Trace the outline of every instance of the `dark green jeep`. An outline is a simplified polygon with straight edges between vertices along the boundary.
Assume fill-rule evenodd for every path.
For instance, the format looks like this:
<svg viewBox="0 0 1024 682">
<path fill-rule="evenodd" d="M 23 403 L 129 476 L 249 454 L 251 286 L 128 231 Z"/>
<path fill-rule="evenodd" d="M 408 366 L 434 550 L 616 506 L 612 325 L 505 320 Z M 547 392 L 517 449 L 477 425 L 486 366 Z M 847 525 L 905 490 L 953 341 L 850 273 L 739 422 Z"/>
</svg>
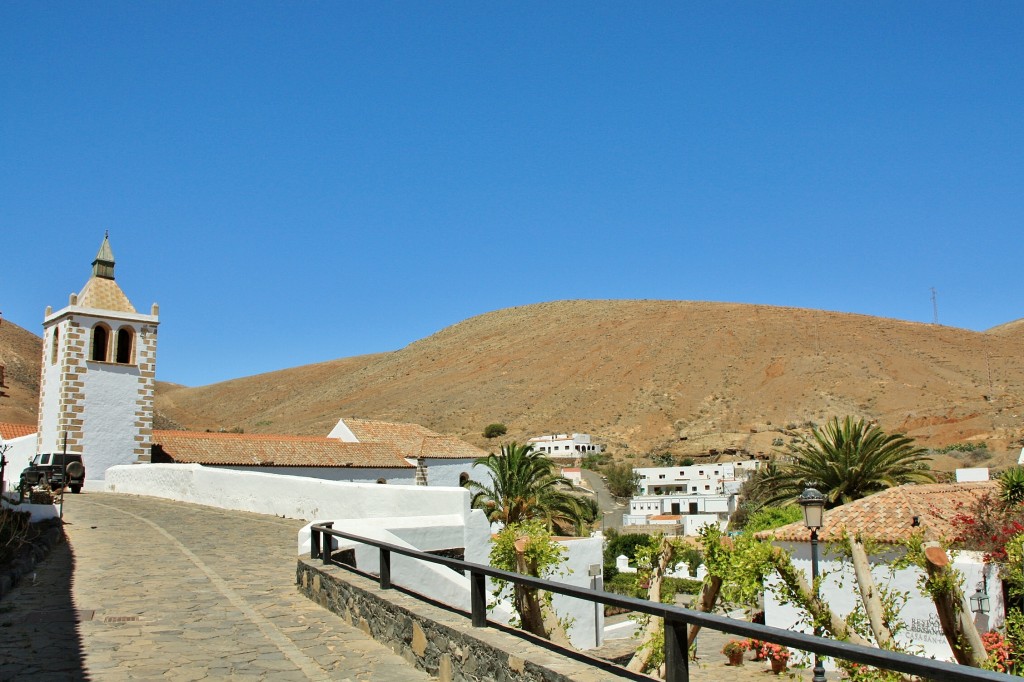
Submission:
<svg viewBox="0 0 1024 682">
<path fill-rule="evenodd" d="M 68 487 L 74 493 L 80 493 L 85 479 L 85 470 L 81 453 L 53 453 L 51 454 L 37 454 L 28 467 L 22 471 L 19 486 L 22 500 L 28 499 L 30 491 L 34 487 L 40 486 L 56 491 Z"/>
</svg>

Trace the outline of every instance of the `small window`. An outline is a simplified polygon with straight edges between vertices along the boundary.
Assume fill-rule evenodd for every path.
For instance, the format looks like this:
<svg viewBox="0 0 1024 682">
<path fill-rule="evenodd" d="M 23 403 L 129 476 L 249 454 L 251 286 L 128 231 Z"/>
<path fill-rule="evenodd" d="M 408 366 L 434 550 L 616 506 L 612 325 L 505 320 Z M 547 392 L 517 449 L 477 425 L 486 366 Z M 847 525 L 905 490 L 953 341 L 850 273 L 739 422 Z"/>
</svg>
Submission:
<svg viewBox="0 0 1024 682">
<path fill-rule="evenodd" d="M 704 471 L 702 470 L 700 470 L 699 473 L 699 475 L 704 475 Z"/>
<path fill-rule="evenodd" d="M 98 324 L 93 328 L 92 339 L 92 346 L 90 356 L 90 360 L 104 362 L 108 360 L 109 339 L 110 335 L 109 330 L 104 324 Z"/>
<path fill-rule="evenodd" d="M 705 485 L 705 490 L 710 490 L 710 485 Z"/>
<path fill-rule="evenodd" d="M 48 454 L 44 454 L 40 456 L 40 461 L 38 462 L 42 465 L 46 465 L 49 464 L 50 459 L 50 455 Z"/>
<path fill-rule="evenodd" d="M 692 492 L 697 492 L 697 487 L 695 486 L 692 487 Z"/>
<path fill-rule="evenodd" d="M 53 333 L 52 339 L 51 358 L 51 364 L 56 364 L 58 358 L 59 340 L 60 333 L 58 328 L 55 327 Z"/>
<path fill-rule="evenodd" d="M 665 479 L 665 475 L 663 474 L 659 474 L 659 479 Z"/>
<path fill-rule="evenodd" d="M 129 327 L 122 327 L 117 331 L 115 357 L 118 364 L 133 364 L 134 354 L 134 330 Z"/>
</svg>

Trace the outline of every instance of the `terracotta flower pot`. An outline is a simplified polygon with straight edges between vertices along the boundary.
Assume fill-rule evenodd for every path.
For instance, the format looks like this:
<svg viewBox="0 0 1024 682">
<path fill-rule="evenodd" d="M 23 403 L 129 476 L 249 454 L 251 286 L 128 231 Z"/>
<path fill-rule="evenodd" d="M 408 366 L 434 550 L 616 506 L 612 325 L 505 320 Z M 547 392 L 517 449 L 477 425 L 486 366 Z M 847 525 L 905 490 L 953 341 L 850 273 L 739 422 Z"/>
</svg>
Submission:
<svg viewBox="0 0 1024 682">
<path fill-rule="evenodd" d="M 771 661 L 771 668 L 773 673 L 777 675 L 781 673 L 786 670 L 787 666 L 787 661 L 783 659 L 777 659 L 773 658 Z"/>
<path fill-rule="evenodd" d="M 743 662 L 744 652 L 741 650 L 728 654 L 729 665 L 733 666 L 737 666 L 742 665 Z"/>
</svg>

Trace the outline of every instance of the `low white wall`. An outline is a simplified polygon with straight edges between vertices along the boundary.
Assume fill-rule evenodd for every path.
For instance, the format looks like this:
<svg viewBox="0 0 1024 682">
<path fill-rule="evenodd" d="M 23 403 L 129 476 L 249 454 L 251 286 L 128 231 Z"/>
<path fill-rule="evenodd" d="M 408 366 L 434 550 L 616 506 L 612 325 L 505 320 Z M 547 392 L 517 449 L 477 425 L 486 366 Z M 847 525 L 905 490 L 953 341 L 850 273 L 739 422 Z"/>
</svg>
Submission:
<svg viewBox="0 0 1024 682">
<path fill-rule="evenodd" d="M 144 495 L 229 509 L 282 516 L 310 521 L 316 519 L 351 519 L 414 516 L 454 515 L 467 516 L 469 508 L 469 492 L 461 488 L 381 485 L 373 483 L 355 483 L 331 481 L 302 477 L 204 467 L 197 464 L 137 464 L 109 468 L 106 472 L 106 488 L 112 492 Z"/>
<path fill-rule="evenodd" d="M 0 501 L 0 506 L 11 509 L 17 512 L 28 512 L 30 515 L 30 523 L 36 523 L 45 520 L 59 517 L 60 513 L 59 506 L 55 504 L 37 504 L 23 503 L 19 504 L 14 500 L 8 500 L 5 496 Z"/>
<path fill-rule="evenodd" d="M 3 443 L 7 448 L 4 454 L 7 460 L 4 476 L 4 490 L 12 490 L 18 486 L 21 472 L 28 467 L 36 452 L 36 433 L 25 436 L 4 440 Z"/>
<path fill-rule="evenodd" d="M 952 653 L 939 625 L 934 602 L 928 597 L 922 595 L 918 587 L 919 569 L 912 567 L 898 571 L 890 579 L 890 564 L 896 554 L 871 556 L 873 578 L 878 585 L 908 593 L 910 597 L 898 614 L 907 628 L 895 637 L 910 652 L 946 661 L 953 660 Z M 844 618 L 855 609 L 860 597 L 852 565 L 839 555 L 825 553 L 824 545 L 819 545 L 819 571 L 822 576 L 821 589 L 822 597 L 839 617 Z M 964 576 L 963 592 L 968 596 L 974 593 L 976 586 L 983 582 L 982 570 L 990 571 L 987 583 L 991 606 L 991 613 L 974 616 L 976 625 L 982 633 L 1002 624 L 1004 616 L 1001 582 L 996 578 L 993 567 L 986 568 L 979 552 L 959 552 L 951 556 L 952 566 Z M 811 633 L 812 629 L 803 620 L 802 611 L 788 604 L 780 603 L 770 588 L 777 583 L 778 577 L 774 575 L 768 581 L 768 589 L 765 593 L 766 625 Z M 791 554 L 794 567 L 805 574 L 809 583 L 811 579 L 810 543 L 776 543 Z"/>
<path fill-rule="evenodd" d="M 211 468 L 221 468 L 234 471 L 254 472 L 334 481 L 377 484 L 378 479 L 383 478 L 388 484 L 397 485 L 414 485 L 415 468 L 373 468 L 351 467 L 295 467 L 273 466 L 262 467 L 254 466 L 224 466 Z"/>
<path fill-rule="evenodd" d="M 565 563 L 550 580 L 584 588 L 603 588 L 601 574 L 603 566 L 603 535 L 582 538 L 558 539 L 559 543 L 567 550 Z M 559 618 L 569 622 L 570 626 L 567 633 L 571 642 L 577 649 L 586 650 L 601 646 L 603 638 L 604 620 L 603 605 L 554 593 L 552 601 L 552 607 Z M 590 566 L 595 566 L 598 572 L 597 580 L 589 575 Z"/>
</svg>

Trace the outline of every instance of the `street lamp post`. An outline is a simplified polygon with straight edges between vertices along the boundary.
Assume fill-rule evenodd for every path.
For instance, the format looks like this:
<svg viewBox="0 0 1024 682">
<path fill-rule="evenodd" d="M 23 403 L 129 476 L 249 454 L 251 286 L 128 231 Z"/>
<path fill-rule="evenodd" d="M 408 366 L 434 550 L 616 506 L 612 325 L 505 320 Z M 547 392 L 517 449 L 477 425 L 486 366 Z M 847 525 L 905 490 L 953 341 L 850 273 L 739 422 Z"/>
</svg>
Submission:
<svg viewBox="0 0 1024 682">
<path fill-rule="evenodd" d="M 815 488 L 807 487 L 799 496 L 798 501 L 803 510 L 805 525 L 811 532 L 812 578 L 815 600 L 819 600 L 818 578 L 819 574 L 818 561 L 818 530 L 822 527 L 825 502 L 825 496 Z M 825 682 L 825 672 L 819 655 L 815 652 L 812 682 Z M 821 628 L 813 614 L 814 622 L 814 636 L 821 636 Z"/>
</svg>

